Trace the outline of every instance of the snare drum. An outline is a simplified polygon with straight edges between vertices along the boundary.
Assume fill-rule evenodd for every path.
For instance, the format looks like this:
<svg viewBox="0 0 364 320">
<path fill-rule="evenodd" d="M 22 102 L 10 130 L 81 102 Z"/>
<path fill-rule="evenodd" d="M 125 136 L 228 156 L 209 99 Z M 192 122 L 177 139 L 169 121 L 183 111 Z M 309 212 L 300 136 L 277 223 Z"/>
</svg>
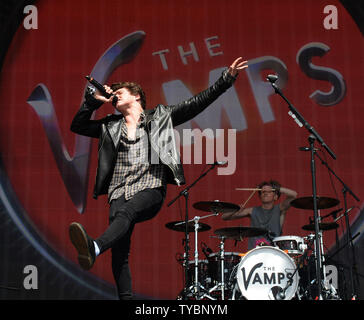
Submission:
<svg viewBox="0 0 364 320">
<path fill-rule="evenodd" d="M 273 243 L 275 247 L 277 247 L 286 252 L 292 257 L 294 257 L 298 255 L 302 255 L 307 247 L 305 243 L 303 238 L 297 236 L 293 236 L 289 235 L 291 236 L 284 236 L 276 237 L 273 239 Z"/>
<path fill-rule="evenodd" d="M 253 249 L 243 256 L 238 266 L 236 280 L 242 296 L 248 300 L 289 300 L 293 298 L 297 291 L 299 281 L 297 271 L 295 274 L 296 265 L 290 256 L 278 248 L 269 246 L 264 246 Z M 288 280 L 292 279 L 292 283 L 287 287 Z"/>
</svg>

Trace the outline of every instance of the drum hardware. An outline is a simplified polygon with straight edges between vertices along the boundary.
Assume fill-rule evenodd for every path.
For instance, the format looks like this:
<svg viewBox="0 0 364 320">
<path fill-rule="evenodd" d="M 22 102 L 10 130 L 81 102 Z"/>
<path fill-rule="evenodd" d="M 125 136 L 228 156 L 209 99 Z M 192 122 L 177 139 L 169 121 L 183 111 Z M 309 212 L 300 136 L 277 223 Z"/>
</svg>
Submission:
<svg viewBox="0 0 364 320">
<path fill-rule="evenodd" d="M 338 228 L 340 226 L 335 222 L 331 222 L 333 223 L 319 223 L 319 230 L 322 231 L 334 230 Z M 302 226 L 302 229 L 308 231 L 314 231 L 315 229 L 315 225 L 313 224 L 309 224 Z"/>
<path fill-rule="evenodd" d="M 165 225 L 167 228 L 172 230 L 181 232 L 185 232 L 185 228 L 186 229 L 184 225 L 186 223 L 183 221 L 172 221 L 174 222 L 170 222 Z M 200 223 L 198 223 L 198 232 L 202 232 L 210 230 L 211 228 L 208 224 Z M 188 227 L 187 229 L 189 233 L 190 233 L 195 231 L 195 227 L 194 220 L 190 220 L 188 223 Z"/>
<path fill-rule="evenodd" d="M 219 282 L 212 288 L 208 291 L 210 294 L 215 291 L 221 291 L 221 300 L 225 300 L 225 284 L 224 279 L 225 277 L 224 272 L 225 250 L 224 252 L 225 238 L 221 236 L 220 243 L 219 257 L 220 261 L 220 273 L 221 281 Z"/>
<path fill-rule="evenodd" d="M 231 239 L 236 241 L 240 241 L 247 237 L 262 235 L 266 234 L 267 230 L 265 229 L 249 227 L 229 227 L 227 228 L 223 228 L 215 230 L 214 233 L 216 235 L 220 238 L 220 248 L 219 252 L 220 264 L 220 278 L 217 282 L 215 286 L 209 290 L 210 294 L 216 291 L 221 291 L 221 299 L 225 301 L 225 290 L 227 284 L 225 282 L 225 262 L 226 258 L 225 247 L 225 239 Z M 231 281 L 228 282 L 229 287 L 231 287 Z M 231 278 L 231 272 L 230 274 L 229 281 Z M 236 255 L 239 257 L 239 254 Z"/>
<path fill-rule="evenodd" d="M 187 299 L 187 289 L 189 281 L 188 269 L 189 253 L 190 248 L 189 247 L 189 238 L 188 225 L 189 217 L 188 210 L 189 206 L 188 203 L 189 195 L 189 191 L 192 187 L 196 185 L 196 183 L 204 177 L 211 171 L 216 167 L 217 163 L 216 161 L 213 165 L 212 163 L 209 168 L 204 172 L 194 181 L 180 192 L 175 198 L 170 201 L 167 205 L 169 207 L 178 199 L 182 196 L 184 197 L 185 201 L 185 220 L 184 218 L 185 225 L 184 223 L 185 229 L 185 255 L 184 253 L 185 259 L 185 268 L 184 272 L 185 278 L 185 283 L 183 297 L 185 299 Z M 213 212 L 217 213 L 217 211 Z"/>
<path fill-rule="evenodd" d="M 325 299 L 336 300 L 340 299 L 339 295 L 333 285 L 328 282 L 326 274 L 326 261 L 328 258 L 324 253 L 323 238 L 322 231 L 337 230 L 339 226 L 337 222 L 340 219 L 350 212 L 354 207 L 352 207 L 338 217 L 335 216 L 343 209 L 337 209 L 321 218 L 326 218 L 330 216 L 335 217 L 334 222 L 325 223 L 321 222 L 319 224 L 319 239 L 321 255 L 321 262 L 320 266 L 322 270 L 322 274 L 321 285 L 323 297 Z M 310 217 L 311 223 L 302 227 L 303 230 L 310 231 L 315 231 L 314 225 Z M 329 257 L 330 259 L 345 247 L 349 244 L 346 243 Z M 310 282 L 310 286 L 317 285 L 316 277 Z M 358 232 L 351 240 L 351 241 L 359 235 Z M 309 236 L 311 239 L 316 237 L 312 234 Z M 316 259 L 315 252 L 314 252 L 314 256 Z M 350 267 L 347 268 L 350 269 Z"/>
<path fill-rule="evenodd" d="M 309 196 L 305 197 L 297 198 L 291 202 L 291 206 L 300 209 L 309 210 L 313 210 L 314 204 L 314 200 L 312 196 Z M 318 210 L 331 208 L 339 204 L 339 200 L 333 198 L 317 196 L 317 208 Z"/>
<path fill-rule="evenodd" d="M 240 253 L 236 252 L 226 252 L 224 244 L 226 239 L 224 237 L 220 237 L 219 251 L 208 255 L 208 259 L 209 265 L 208 269 L 209 279 L 210 277 L 214 286 L 209 290 L 209 293 L 214 296 L 217 294 L 220 300 L 230 299 L 233 287 L 235 284 L 235 278 L 233 278 L 234 272 L 239 263 L 241 259 Z"/>
<path fill-rule="evenodd" d="M 201 217 L 196 215 L 193 219 L 188 221 L 189 227 L 187 230 L 190 230 L 191 223 L 195 224 L 194 225 L 194 261 L 188 261 L 185 258 L 185 268 L 188 274 L 189 268 L 189 264 L 192 262 L 194 263 L 194 271 L 193 284 L 188 287 L 184 289 L 184 294 L 186 298 L 191 296 L 197 300 L 208 298 L 214 301 L 214 298 L 209 295 L 207 289 L 203 286 L 199 280 L 199 269 L 204 261 L 199 260 L 198 243 L 198 232 L 208 230 L 212 228 L 206 224 L 198 222 L 202 219 L 218 215 L 218 213 L 213 214 L 208 215 Z M 167 224 L 170 229 L 178 231 L 184 231 L 179 227 L 185 224 L 185 221 L 180 221 Z M 204 226 L 200 227 L 200 225 L 201 224 Z M 188 276 L 188 281 L 190 278 Z"/>
<path fill-rule="evenodd" d="M 302 255 L 300 256 L 296 256 L 296 268 L 292 276 L 287 282 L 287 284 L 285 288 L 280 292 L 279 293 L 279 298 L 284 299 L 286 294 L 286 292 L 293 282 L 292 280 L 294 275 L 299 271 L 308 259 L 309 247 L 311 247 L 315 242 L 315 234 L 311 234 L 307 236 L 302 238 L 302 239 L 307 241 L 307 244 L 303 243 L 299 246 L 302 251 Z M 297 294 L 298 299 L 300 299 L 300 301 L 305 293 L 307 297 L 307 287 L 305 292 L 303 294 L 298 291 L 303 288 L 302 284 L 299 284 L 299 289 L 296 294 Z"/>
<path fill-rule="evenodd" d="M 350 247 L 350 251 L 348 259 L 350 261 L 352 261 L 351 266 L 350 273 L 351 295 L 351 299 L 356 299 L 357 294 L 356 294 L 358 282 L 358 278 L 354 279 L 354 274 L 358 275 L 357 274 L 357 268 L 355 250 L 353 239 L 351 232 L 351 228 L 349 220 L 348 215 L 351 209 L 348 209 L 347 198 L 348 192 L 358 203 L 360 200 L 358 197 L 344 182 L 334 171 L 328 164 L 328 163 L 321 158 L 317 153 L 316 155 L 320 160 L 321 162 L 335 178 L 339 181 L 342 186 L 342 191 L 344 202 L 344 213 L 346 228 L 346 241 Z"/>
<path fill-rule="evenodd" d="M 195 209 L 207 212 L 224 213 L 232 213 L 236 212 L 241 208 L 237 205 L 232 203 L 226 202 L 222 202 L 218 200 L 213 200 L 215 201 L 202 201 L 194 203 L 193 206 Z"/>
<path fill-rule="evenodd" d="M 279 248 L 284 251 L 293 258 L 297 256 L 301 255 L 306 251 L 307 247 L 307 246 L 304 242 L 304 238 L 303 238 L 296 236 L 279 236 L 281 237 L 276 237 L 272 239 L 272 242 L 274 246 Z"/>
<path fill-rule="evenodd" d="M 318 290 L 317 298 L 320 297 L 318 294 L 321 293 L 321 298 L 321 299 L 338 300 L 339 298 L 337 293 L 334 287 L 328 282 L 326 274 L 326 258 L 324 253 L 324 249 L 322 232 L 326 230 L 333 230 L 329 228 L 327 229 L 322 228 L 318 233 L 319 239 L 318 243 L 320 244 L 319 250 L 321 255 L 320 266 L 320 270 L 322 270 L 321 279 L 321 283 L 319 286 L 316 278 L 309 282 L 309 288 L 306 289 L 306 293 L 307 295 L 307 289 L 311 291 L 311 287 L 316 284 Z M 310 234 L 307 238 L 313 243 L 314 249 L 312 250 L 315 261 L 317 261 L 316 253 L 317 251 L 316 249 L 317 241 L 315 240 L 316 236 L 315 234 Z M 313 297 L 313 295 L 311 292 L 310 296 Z"/>
</svg>

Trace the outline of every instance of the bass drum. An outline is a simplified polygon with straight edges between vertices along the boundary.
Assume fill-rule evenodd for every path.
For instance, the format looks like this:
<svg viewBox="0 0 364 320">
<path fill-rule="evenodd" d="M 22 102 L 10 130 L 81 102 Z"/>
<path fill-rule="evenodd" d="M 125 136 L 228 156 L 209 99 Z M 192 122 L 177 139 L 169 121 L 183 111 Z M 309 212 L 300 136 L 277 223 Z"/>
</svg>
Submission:
<svg viewBox="0 0 364 320">
<path fill-rule="evenodd" d="M 295 296 L 298 288 L 299 278 L 295 263 L 290 256 L 278 248 L 269 246 L 264 246 L 253 249 L 244 255 L 238 266 L 236 277 L 238 286 L 242 299 L 253 300 L 290 300 Z M 287 283 L 291 280 L 291 284 Z"/>
</svg>

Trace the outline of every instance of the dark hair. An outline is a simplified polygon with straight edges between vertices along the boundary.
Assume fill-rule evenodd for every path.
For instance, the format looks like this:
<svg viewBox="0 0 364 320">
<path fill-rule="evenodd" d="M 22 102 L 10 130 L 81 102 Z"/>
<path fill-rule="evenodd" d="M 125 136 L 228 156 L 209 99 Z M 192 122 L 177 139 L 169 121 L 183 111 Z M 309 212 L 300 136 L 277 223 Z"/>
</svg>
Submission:
<svg viewBox="0 0 364 320">
<path fill-rule="evenodd" d="M 269 180 L 271 181 L 264 181 L 259 184 L 258 187 L 260 189 L 264 186 L 271 186 L 274 190 L 275 188 L 275 193 L 277 194 L 278 198 L 279 198 L 281 194 L 280 191 L 280 187 L 281 187 L 280 183 L 274 180 Z M 261 191 L 258 191 L 259 195 L 261 195 Z"/>
<path fill-rule="evenodd" d="M 119 83 L 114 83 L 110 86 L 113 91 L 115 91 L 122 88 L 125 88 L 129 90 L 131 94 L 135 96 L 138 95 L 140 96 L 140 103 L 143 109 L 147 108 L 146 107 L 146 99 L 145 94 L 142 88 L 138 83 L 132 82 L 117 82 Z"/>
</svg>

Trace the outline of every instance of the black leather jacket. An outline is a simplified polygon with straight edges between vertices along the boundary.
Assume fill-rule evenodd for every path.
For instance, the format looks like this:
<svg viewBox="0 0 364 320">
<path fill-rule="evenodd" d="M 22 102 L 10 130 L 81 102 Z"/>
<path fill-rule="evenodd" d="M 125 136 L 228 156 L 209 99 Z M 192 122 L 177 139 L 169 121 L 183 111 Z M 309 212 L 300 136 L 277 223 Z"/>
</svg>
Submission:
<svg viewBox="0 0 364 320">
<path fill-rule="evenodd" d="M 233 84 L 236 78 L 232 76 L 225 70 L 222 75 L 212 86 L 191 98 L 176 105 L 167 106 L 160 104 L 153 109 L 149 110 L 145 110 L 146 118 L 146 123 L 151 152 L 155 152 L 158 156 L 161 163 L 165 164 L 169 167 L 167 182 L 178 185 L 185 184 L 184 174 L 177 147 L 174 141 L 173 127 L 183 123 L 193 118 L 201 112 L 213 102 Z M 94 98 L 90 94 L 86 93 L 84 102 L 72 121 L 71 130 L 78 134 L 95 138 L 99 138 L 98 157 L 98 165 L 93 195 L 96 199 L 98 195 L 107 194 L 109 185 L 112 177 L 117 157 L 117 151 L 119 146 L 121 135 L 121 120 L 124 115 L 109 115 L 104 118 L 97 120 L 91 120 L 92 113 L 103 104 Z"/>
</svg>

